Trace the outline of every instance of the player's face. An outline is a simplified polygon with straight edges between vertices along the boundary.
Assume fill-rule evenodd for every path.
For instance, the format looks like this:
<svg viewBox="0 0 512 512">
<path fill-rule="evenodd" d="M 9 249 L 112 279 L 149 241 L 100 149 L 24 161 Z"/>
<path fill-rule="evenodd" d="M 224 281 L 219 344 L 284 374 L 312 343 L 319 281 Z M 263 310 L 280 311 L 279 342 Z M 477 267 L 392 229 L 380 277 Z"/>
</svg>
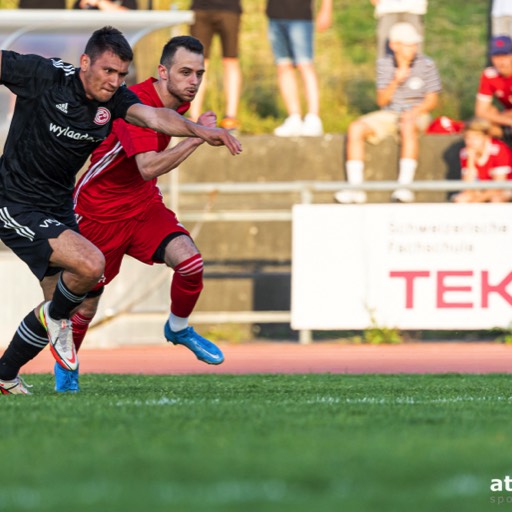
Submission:
<svg viewBox="0 0 512 512">
<path fill-rule="evenodd" d="M 189 51 L 181 46 L 176 52 L 173 59 L 173 63 L 167 73 L 167 79 L 166 88 L 171 97 L 177 99 L 180 103 L 191 102 L 195 97 L 202 81 L 205 70 L 204 57 L 200 54 Z"/>
<path fill-rule="evenodd" d="M 464 142 L 467 149 L 468 150 L 481 155 L 484 151 L 489 137 L 485 134 L 479 131 L 468 130 L 464 134 Z"/>
<path fill-rule="evenodd" d="M 512 54 L 505 55 L 496 55 L 491 57 L 492 63 L 500 75 L 507 77 L 512 75 Z"/>
<path fill-rule="evenodd" d="M 121 60 L 118 56 L 108 50 L 92 61 L 88 55 L 83 54 L 80 61 L 81 69 L 81 78 L 83 83 L 87 98 L 93 100 L 101 102 L 105 102 L 109 100 L 123 83 L 128 73 L 129 62 Z"/>
</svg>

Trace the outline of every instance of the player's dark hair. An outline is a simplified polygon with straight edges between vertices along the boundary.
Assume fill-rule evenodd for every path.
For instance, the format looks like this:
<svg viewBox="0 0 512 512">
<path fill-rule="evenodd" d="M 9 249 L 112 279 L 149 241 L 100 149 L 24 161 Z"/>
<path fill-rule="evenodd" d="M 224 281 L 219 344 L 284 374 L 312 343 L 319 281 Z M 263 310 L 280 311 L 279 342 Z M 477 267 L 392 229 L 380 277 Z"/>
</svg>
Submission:
<svg viewBox="0 0 512 512">
<path fill-rule="evenodd" d="M 161 55 L 160 64 L 164 65 L 168 70 L 172 65 L 174 56 L 178 48 L 182 47 L 191 52 L 203 55 L 204 53 L 204 46 L 199 40 L 194 37 L 186 35 L 173 37 L 169 40 L 164 47 Z"/>
<path fill-rule="evenodd" d="M 89 39 L 86 45 L 84 53 L 88 55 L 93 63 L 100 55 L 101 55 L 107 51 L 111 52 L 125 62 L 129 62 L 133 60 L 133 52 L 129 44 L 123 34 L 118 30 L 110 26 L 107 26 L 95 31 Z"/>
</svg>

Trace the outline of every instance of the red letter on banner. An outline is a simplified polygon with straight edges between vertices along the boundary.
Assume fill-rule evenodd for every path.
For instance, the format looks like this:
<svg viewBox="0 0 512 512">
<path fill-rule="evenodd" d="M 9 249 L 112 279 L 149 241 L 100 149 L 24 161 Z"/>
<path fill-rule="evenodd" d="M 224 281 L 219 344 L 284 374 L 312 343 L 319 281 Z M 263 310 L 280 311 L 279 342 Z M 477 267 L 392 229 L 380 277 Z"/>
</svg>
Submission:
<svg viewBox="0 0 512 512">
<path fill-rule="evenodd" d="M 412 309 L 414 306 L 414 279 L 418 277 L 430 277 L 430 271 L 391 271 L 389 275 L 393 278 L 394 277 L 401 277 L 405 279 L 406 285 L 406 309 Z"/>
<path fill-rule="evenodd" d="M 489 308 L 489 293 L 497 293 L 503 297 L 508 303 L 512 305 L 512 296 L 506 291 L 506 287 L 509 285 L 512 280 L 512 272 L 509 273 L 501 282 L 496 285 L 490 285 L 489 280 L 488 271 L 482 271 L 482 308 Z"/>
<path fill-rule="evenodd" d="M 455 276 L 472 276 L 474 271 L 439 271 L 437 274 L 437 308 L 472 308 L 473 306 L 472 302 L 464 303 L 465 302 L 457 303 L 449 303 L 444 298 L 445 293 L 457 291 L 461 292 L 473 290 L 471 286 L 447 286 L 444 281 L 446 277 Z"/>
</svg>

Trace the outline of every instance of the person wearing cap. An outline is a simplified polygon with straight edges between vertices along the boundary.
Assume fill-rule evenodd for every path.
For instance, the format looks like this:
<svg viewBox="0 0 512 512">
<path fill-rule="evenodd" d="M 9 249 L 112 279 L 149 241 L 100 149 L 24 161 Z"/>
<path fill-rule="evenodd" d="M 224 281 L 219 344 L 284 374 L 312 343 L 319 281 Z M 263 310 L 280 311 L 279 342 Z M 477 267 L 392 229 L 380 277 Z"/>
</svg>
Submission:
<svg viewBox="0 0 512 512">
<path fill-rule="evenodd" d="M 427 128 L 430 122 L 430 112 L 436 107 L 441 89 L 441 82 L 437 68 L 433 60 L 418 52 L 418 44 L 423 40 L 413 25 L 404 22 L 393 25 L 390 32 L 390 46 L 394 54 L 377 60 L 377 103 L 381 110 L 367 114 L 352 122 L 348 129 L 346 172 L 349 184 L 362 185 L 364 177 L 365 142 L 377 144 L 391 135 L 401 142 L 398 179 L 399 187 L 392 193 L 392 200 L 398 202 L 414 202 L 414 193 L 406 186 L 413 181 L 416 169 L 419 149 L 419 134 Z M 338 191 L 335 195 L 335 201 L 342 203 L 365 203 L 367 194 L 362 190 L 351 189 Z"/>
<path fill-rule="evenodd" d="M 508 144 L 512 146 L 512 40 L 509 36 L 501 35 L 492 38 L 490 44 L 490 54 L 492 65 L 484 70 L 481 75 L 475 106 L 475 115 L 490 122 L 492 126 L 491 132 L 493 136 L 502 138 Z M 498 108 L 493 101 L 497 100 Z"/>
</svg>

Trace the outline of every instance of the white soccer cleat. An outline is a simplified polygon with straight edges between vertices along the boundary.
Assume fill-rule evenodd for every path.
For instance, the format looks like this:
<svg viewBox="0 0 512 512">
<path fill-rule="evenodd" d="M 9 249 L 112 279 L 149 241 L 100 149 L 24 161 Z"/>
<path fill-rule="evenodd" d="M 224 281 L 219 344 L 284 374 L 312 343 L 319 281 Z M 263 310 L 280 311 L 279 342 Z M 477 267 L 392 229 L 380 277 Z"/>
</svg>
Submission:
<svg viewBox="0 0 512 512">
<path fill-rule="evenodd" d="M 72 334 L 72 323 L 70 319 L 64 319 L 56 320 L 50 317 L 48 310 L 51 302 L 46 302 L 41 307 L 39 313 L 41 322 L 46 329 L 50 345 L 50 349 L 56 361 L 64 368 L 72 371 L 78 369 L 78 360 Z"/>
<path fill-rule="evenodd" d="M 367 195 L 365 191 L 361 190 L 342 190 L 334 193 L 334 198 L 338 203 L 345 204 L 364 204 L 367 200 Z"/>
<path fill-rule="evenodd" d="M 6 381 L 4 380 L 0 380 L 0 394 L 24 394 L 28 395 L 31 394 L 27 388 L 31 387 L 26 384 L 21 377 L 17 376 L 14 380 Z"/>
</svg>

